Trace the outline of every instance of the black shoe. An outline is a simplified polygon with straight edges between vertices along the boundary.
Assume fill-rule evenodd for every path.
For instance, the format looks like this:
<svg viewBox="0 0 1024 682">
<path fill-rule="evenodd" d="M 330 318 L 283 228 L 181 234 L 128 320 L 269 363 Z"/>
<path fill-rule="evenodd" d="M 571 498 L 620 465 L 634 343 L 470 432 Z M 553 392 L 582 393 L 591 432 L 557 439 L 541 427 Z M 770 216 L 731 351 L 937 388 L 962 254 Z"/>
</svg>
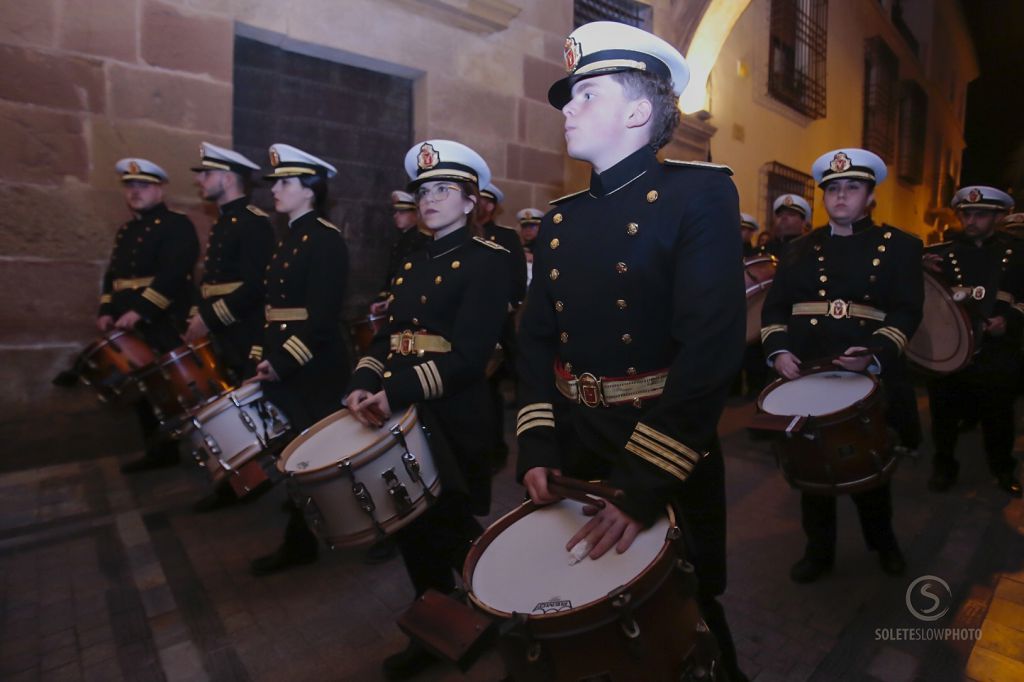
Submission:
<svg viewBox="0 0 1024 682">
<path fill-rule="evenodd" d="M 306 550 L 297 550 L 283 545 L 271 554 L 254 559 L 250 565 L 250 570 L 253 575 L 259 577 L 281 572 L 295 566 L 306 565 L 316 562 L 318 555 L 318 550 L 316 546 Z"/>
<path fill-rule="evenodd" d="M 402 651 L 385 658 L 382 668 L 385 677 L 389 680 L 404 680 L 413 677 L 439 661 L 420 645 L 411 641 Z"/>
<path fill-rule="evenodd" d="M 794 582 L 802 584 L 810 583 L 815 581 L 832 570 L 833 562 L 805 556 L 792 566 L 790 573 L 790 577 Z"/>
<path fill-rule="evenodd" d="M 904 574 L 906 567 L 906 562 L 899 548 L 895 547 L 894 548 L 885 550 L 879 550 L 879 561 L 882 569 L 887 575 L 896 576 Z"/>
<path fill-rule="evenodd" d="M 208 495 L 193 503 L 192 508 L 193 512 L 198 513 L 208 513 L 219 509 L 237 504 L 239 500 L 234 494 L 229 486 L 226 491 L 219 488 L 215 490 Z"/>
<path fill-rule="evenodd" d="M 933 492 L 946 492 L 954 485 L 957 479 L 957 475 L 938 471 L 934 471 L 928 482 L 928 489 Z"/>
<path fill-rule="evenodd" d="M 1007 474 L 1002 474 L 997 477 L 997 484 L 999 488 L 1006 492 L 1011 496 L 1015 498 L 1022 498 L 1022 488 L 1020 483 L 1012 473 L 1005 473 Z"/>
<path fill-rule="evenodd" d="M 177 455 L 159 455 L 155 456 L 145 455 L 145 456 L 121 465 L 120 471 L 125 474 L 129 474 L 147 471 L 173 467 L 178 464 L 179 458 Z"/>
<path fill-rule="evenodd" d="M 383 539 L 373 544 L 365 553 L 363 559 L 363 564 L 373 565 L 387 562 L 394 558 L 398 555 L 398 551 L 394 542 L 389 539 Z"/>
</svg>

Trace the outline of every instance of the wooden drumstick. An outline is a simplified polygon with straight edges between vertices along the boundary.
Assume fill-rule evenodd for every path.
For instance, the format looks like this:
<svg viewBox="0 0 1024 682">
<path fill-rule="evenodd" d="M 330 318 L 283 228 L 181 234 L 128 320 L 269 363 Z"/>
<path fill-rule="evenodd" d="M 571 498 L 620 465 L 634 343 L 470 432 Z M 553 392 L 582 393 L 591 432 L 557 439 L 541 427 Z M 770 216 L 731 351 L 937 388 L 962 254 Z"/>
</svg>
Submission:
<svg viewBox="0 0 1024 682">
<path fill-rule="evenodd" d="M 565 497 L 592 504 L 596 502 L 606 500 L 611 502 L 622 501 L 625 497 L 624 491 L 599 483 L 592 483 L 548 472 L 548 487 L 550 492 Z"/>
</svg>

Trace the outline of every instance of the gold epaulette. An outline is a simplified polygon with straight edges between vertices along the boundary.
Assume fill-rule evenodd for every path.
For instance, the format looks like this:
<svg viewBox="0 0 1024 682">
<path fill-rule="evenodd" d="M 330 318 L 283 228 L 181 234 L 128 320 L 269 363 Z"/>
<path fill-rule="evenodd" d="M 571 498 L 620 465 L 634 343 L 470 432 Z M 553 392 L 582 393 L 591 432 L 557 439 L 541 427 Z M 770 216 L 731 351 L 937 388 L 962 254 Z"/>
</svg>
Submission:
<svg viewBox="0 0 1024 682">
<path fill-rule="evenodd" d="M 509 253 L 508 249 L 501 245 L 496 242 L 485 239 L 480 237 L 474 236 L 473 241 L 477 242 L 495 250 L 504 252 Z"/>
<path fill-rule="evenodd" d="M 269 214 L 264 211 L 258 207 L 251 204 L 246 206 L 247 210 L 256 215 L 262 217 L 269 218 Z"/>
<path fill-rule="evenodd" d="M 697 168 L 702 168 L 724 172 L 731 176 L 734 172 L 729 166 L 707 162 L 695 161 L 686 161 L 670 159 L 665 159 L 663 163 L 670 166 L 690 167 Z"/>
<path fill-rule="evenodd" d="M 321 217 L 318 217 L 317 220 L 323 225 L 328 228 L 340 233 L 342 231 L 338 227 L 329 221 Z"/>
<path fill-rule="evenodd" d="M 553 200 L 548 203 L 551 205 L 555 205 L 589 191 L 589 188 L 585 188 L 580 190 L 573 193 L 568 194 Z"/>
</svg>

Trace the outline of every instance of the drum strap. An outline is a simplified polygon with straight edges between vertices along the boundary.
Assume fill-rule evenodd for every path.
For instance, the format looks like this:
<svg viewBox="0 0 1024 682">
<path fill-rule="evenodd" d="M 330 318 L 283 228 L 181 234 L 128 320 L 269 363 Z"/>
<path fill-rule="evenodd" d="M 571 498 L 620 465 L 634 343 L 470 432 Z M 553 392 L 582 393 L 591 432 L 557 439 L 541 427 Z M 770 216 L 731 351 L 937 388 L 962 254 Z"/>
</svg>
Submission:
<svg viewBox="0 0 1024 682">
<path fill-rule="evenodd" d="M 115 292 L 119 292 L 123 290 L 144 288 L 148 286 L 154 281 L 154 277 L 141 277 L 137 278 L 125 278 L 115 279 L 112 284 L 113 289 Z"/>
<path fill-rule="evenodd" d="M 856 318 L 873 320 L 881 322 L 886 319 L 886 312 L 868 305 L 854 303 L 840 299 L 830 301 L 824 301 L 797 303 L 792 306 L 792 315 L 809 316 L 820 316 L 831 317 L 835 319 L 850 318 Z"/>
<path fill-rule="evenodd" d="M 243 285 L 243 281 L 233 281 L 214 284 L 202 284 L 200 287 L 200 292 L 203 299 L 206 299 L 217 296 L 225 296 L 235 291 Z"/>
</svg>

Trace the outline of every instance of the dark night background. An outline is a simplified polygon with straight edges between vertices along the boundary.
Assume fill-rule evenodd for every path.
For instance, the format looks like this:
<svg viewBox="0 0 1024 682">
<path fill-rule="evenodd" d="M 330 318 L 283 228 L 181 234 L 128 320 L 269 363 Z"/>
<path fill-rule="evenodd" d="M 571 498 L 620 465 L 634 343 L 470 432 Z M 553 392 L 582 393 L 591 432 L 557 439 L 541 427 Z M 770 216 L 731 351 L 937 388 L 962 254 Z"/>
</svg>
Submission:
<svg viewBox="0 0 1024 682">
<path fill-rule="evenodd" d="M 967 147 L 964 155 L 961 185 L 985 184 L 1011 190 L 1017 200 L 1017 208 L 1021 211 L 1024 194 L 1024 47 L 1024 0 L 960 0 L 974 40 L 979 62 L 980 77 L 969 85 L 967 102 L 966 139 Z"/>
</svg>

